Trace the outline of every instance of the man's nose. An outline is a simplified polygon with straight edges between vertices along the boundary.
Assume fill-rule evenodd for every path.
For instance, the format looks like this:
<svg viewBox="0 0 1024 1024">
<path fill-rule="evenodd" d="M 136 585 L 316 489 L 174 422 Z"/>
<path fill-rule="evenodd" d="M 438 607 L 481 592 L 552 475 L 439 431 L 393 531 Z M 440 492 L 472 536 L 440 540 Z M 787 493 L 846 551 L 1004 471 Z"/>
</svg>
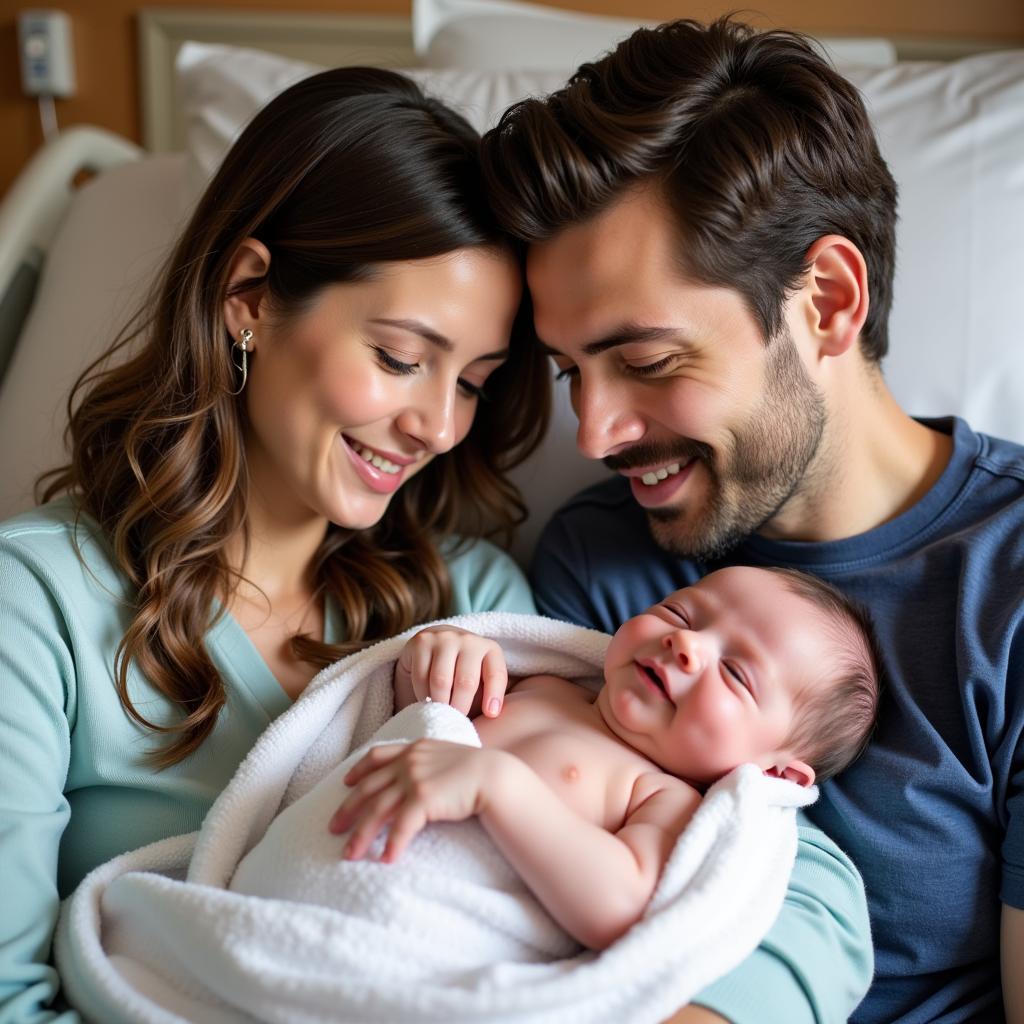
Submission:
<svg viewBox="0 0 1024 1024">
<path fill-rule="evenodd" d="M 644 420 L 634 409 L 628 384 L 599 378 L 586 379 L 582 375 L 574 386 L 573 406 L 579 421 L 577 433 L 577 448 L 587 458 L 600 459 L 612 454 L 621 447 L 636 443 L 645 433 Z"/>
</svg>

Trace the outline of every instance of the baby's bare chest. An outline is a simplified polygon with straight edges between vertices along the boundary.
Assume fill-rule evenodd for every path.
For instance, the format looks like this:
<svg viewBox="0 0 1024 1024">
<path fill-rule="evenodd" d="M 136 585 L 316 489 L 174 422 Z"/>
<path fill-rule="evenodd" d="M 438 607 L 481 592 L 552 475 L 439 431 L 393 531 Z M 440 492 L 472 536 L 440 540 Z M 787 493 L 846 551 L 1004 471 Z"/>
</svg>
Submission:
<svg viewBox="0 0 1024 1024">
<path fill-rule="evenodd" d="M 523 760 L 570 807 L 583 818 L 610 831 L 617 831 L 625 821 L 635 780 L 649 765 L 633 751 L 593 727 L 589 721 L 554 702 L 534 700 L 508 701 L 498 719 L 477 719 L 475 723 L 485 747 L 503 749 Z"/>
</svg>

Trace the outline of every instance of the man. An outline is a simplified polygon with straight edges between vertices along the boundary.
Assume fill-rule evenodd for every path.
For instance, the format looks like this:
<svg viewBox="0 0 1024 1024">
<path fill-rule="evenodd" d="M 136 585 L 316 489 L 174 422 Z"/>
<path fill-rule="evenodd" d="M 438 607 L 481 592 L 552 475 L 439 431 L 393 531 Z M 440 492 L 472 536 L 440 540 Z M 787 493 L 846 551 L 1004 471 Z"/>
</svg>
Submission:
<svg viewBox="0 0 1024 1024">
<path fill-rule="evenodd" d="M 720 566 L 739 563 L 787 565 L 818 573 L 871 609 L 889 677 L 876 734 L 863 759 L 822 791 L 805 828 L 786 906 L 758 952 L 675 1017 L 675 1021 L 798 1022 L 988 1022 L 1024 1020 L 1024 972 L 1015 968 L 1024 956 L 1024 692 L 1016 685 L 1024 666 L 1021 595 L 1024 567 L 1024 448 L 974 433 L 959 420 L 915 421 L 900 409 L 882 380 L 895 251 L 896 189 L 856 91 L 798 35 L 754 32 L 725 19 L 707 27 L 686 21 L 640 31 L 549 98 L 518 103 L 484 141 L 491 187 L 506 226 L 529 244 L 527 266 L 537 334 L 571 384 L 581 452 L 617 471 L 619 477 L 583 492 L 556 515 L 539 544 L 533 575 L 541 611 L 609 631 L 663 595 Z M 875 950 L 875 974 L 856 872 L 826 835 L 850 856 L 864 877 Z"/>
</svg>

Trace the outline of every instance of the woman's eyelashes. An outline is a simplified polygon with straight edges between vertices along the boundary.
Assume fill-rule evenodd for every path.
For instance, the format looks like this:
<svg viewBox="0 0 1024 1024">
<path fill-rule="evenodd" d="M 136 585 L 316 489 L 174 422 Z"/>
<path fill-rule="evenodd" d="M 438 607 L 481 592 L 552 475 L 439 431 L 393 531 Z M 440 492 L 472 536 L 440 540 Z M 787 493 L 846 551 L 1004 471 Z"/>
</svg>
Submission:
<svg viewBox="0 0 1024 1024">
<path fill-rule="evenodd" d="M 463 378 L 458 378 L 458 384 L 466 396 L 472 398 L 479 400 L 486 400 L 485 384 L 478 385 L 466 380 Z"/>
<path fill-rule="evenodd" d="M 421 367 L 420 362 L 407 362 L 399 359 L 382 347 L 376 345 L 372 347 L 378 361 L 383 368 L 389 372 L 399 375 L 410 375 L 416 373 Z M 476 384 L 461 377 L 456 380 L 459 388 L 466 397 L 478 400 L 486 400 L 485 383 Z"/>
<path fill-rule="evenodd" d="M 382 347 L 374 345 L 373 350 L 380 364 L 390 372 L 402 375 L 407 375 L 415 373 L 420 366 L 420 362 L 405 362 L 398 359 Z"/>
</svg>

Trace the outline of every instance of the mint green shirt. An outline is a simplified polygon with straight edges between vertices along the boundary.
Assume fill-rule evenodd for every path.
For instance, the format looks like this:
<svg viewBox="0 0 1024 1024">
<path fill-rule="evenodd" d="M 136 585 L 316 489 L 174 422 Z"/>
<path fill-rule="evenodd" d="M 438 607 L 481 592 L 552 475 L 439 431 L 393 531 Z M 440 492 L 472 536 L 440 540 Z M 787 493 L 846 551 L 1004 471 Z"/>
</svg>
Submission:
<svg viewBox="0 0 1024 1024">
<path fill-rule="evenodd" d="M 60 985 L 55 971 L 47 962 L 60 898 L 66 897 L 89 870 L 116 855 L 164 837 L 194 831 L 262 730 L 292 704 L 244 631 L 230 615 L 224 615 L 206 637 L 206 647 L 225 683 L 227 701 L 210 736 L 193 756 L 161 772 L 152 771 L 143 758 L 160 738 L 135 722 L 123 710 L 114 686 L 114 653 L 132 617 L 132 589 L 112 561 L 108 544 L 91 518 L 82 516 L 77 536 L 81 560 L 73 544 L 74 512 L 66 498 L 0 524 L 0 1024 L 79 1020 L 75 1012 L 54 1013 L 48 1009 Z M 453 588 L 453 614 L 488 610 L 535 611 L 529 587 L 513 560 L 492 545 L 480 540 L 457 551 L 448 561 Z M 135 707 L 151 722 L 173 722 L 175 709 L 131 665 L 128 684 Z M 335 643 L 344 638 L 336 607 L 328 601 L 324 638 Z"/>
</svg>

